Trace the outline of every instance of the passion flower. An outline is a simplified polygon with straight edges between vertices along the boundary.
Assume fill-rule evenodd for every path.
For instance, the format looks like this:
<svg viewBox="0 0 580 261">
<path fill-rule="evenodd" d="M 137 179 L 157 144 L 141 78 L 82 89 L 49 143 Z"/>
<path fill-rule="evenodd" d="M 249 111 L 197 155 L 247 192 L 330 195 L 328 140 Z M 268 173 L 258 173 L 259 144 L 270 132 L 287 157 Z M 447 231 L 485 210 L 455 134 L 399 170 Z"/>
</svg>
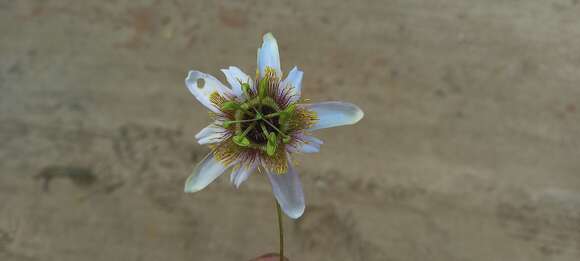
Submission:
<svg viewBox="0 0 580 261">
<path fill-rule="evenodd" d="M 199 144 L 208 144 L 211 151 L 195 168 L 185 185 L 185 192 L 196 192 L 203 189 L 220 175 L 231 169 L 231 182 L 237 187 L 256 171 L 267 175 L 271 183 L 273 192 L 279 206 L 286 215 L 295 219 L 301 216 L 305 209 L 304 196 L 299 177 L 292 165 L 291 153 L 314 153 L 319 151 L 322 141 L 312 136 L 310 131 L 356 123 L 364 116 L 363 112 L 355 105 L 343 102 L 304 103 L 301 99 L 301 86 L 303 73 L 295 66 L 284 80 L 281 69 L 277 42 L 272 33 L 263 36 L 263 44 L 258 50 L 258 68 L 254 80 L 235 66 L 222 70 L 231 88 L 225 86 L 213 76 L 197 71 L 190 71 L 185 81 L 187 87 L 200 103 L 209 109 L 213 122 L 195 136 Z"/>
</svg>

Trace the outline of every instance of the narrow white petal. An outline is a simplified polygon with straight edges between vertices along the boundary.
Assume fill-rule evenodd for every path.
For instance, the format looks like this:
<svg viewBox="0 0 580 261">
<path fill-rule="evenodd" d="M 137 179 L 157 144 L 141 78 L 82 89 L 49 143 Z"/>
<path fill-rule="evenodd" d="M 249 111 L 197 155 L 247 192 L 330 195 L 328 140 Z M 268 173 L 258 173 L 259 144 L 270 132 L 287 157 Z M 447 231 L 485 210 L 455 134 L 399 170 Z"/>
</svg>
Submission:
<svg viewBox="0 0 580 261">
<path fill-rule="evenodd" d="M 317 145 L 320 145 L 324 143 L 323 141 L 313 136 L 305 135 L 304 135 L 302 139 L 305 141 L 307 141 L 309 143 Z"/>
<path fill-rule="evenodd" d="M 304 135 L 302 135 L 297 143 L 289 146 L 288 148 L 290 152 L 311 153 L 316 153 L 320 151 L 320 145 L 323 144 L 323 141 L 319 139 L 312 136 Z"/>
<path fill-rule="evenodd" d="M 261 48 L 258 49 L 258 66 L 260 77 L 264 77 L 266 67 L 270 67 L 275 71 L 278 78 L 281 78 L 282 74 L 280 64 L 280 60 L 278 46 L 277 41 L 271 33 L 268 33 L 263 36 L 263 42 Z"/>
<path fill-rule="evenodd" d="M 232 171 L 230 179 L 231 183 L 237 188 L 239 188 L 242 183 L 246 180 L 247 180 L 250 175 L 255 171 L 257 163 L 253 162 L 248 165 L 248 164 L 241 165 L 236 169 Z"/>
<path fill-rule="evenodd" d="M 322 103 L 308 104 L 304 104 L 305 107 L 317 113 L 318 120 L 310 130 L 314 130 L 327 128 L 339 126 L 355 124 L 364 117 L 364 112 L 360 108 L 355 105 L 350 103 L 340 102 L 324 102 Z"/>
<path fill-rule="evenodd" d="M 320 151 L 320 145 L 323 144 L 323 141 L 312 136 L 307 136 L 303 137 L 304 144 L 302 148 L 302 152 L 305 153 L 316 153 Z"/>
<path fill-rule="evenodd" d="M 210 153 L 194 168 L 193 172 L 186 181 L 184 191 L 191 193 L 199 191 L 205 188 L 209 184 L 226 171 L 231 165 L 227 166 L 223 165 L 220 161 L 216 160 L 213 154 L 214 153 Z"/>
<path fill-rule="evenodd" d="M 198 71 L 190 71 L 187 76 L 185 80 L 186 85 L 191 93 L 195 96 L 197 100 L 209 109 L 214 112 L 219 113 L 219 108 L 217 108 L 211 103 L 210 98 L 211 95 L 216 92 L 223 96 L 233 96 L 232 90 L 223 85 L 219 80 L 212 76 Z"/>
<path fill-rule="evenodd" d="M 223 127 L 221 127 L 219 122 L 214 122 L 201 130 L 200 132 L 195 135 L 196 140 L 197 138 L 198 143 L 202 145 L 220 142 L 224 140 L 228 137 L 227 132 Z"/>
<path fill-rule="evenodd" d="M 286 215 L 293 219 L 297 219 L 304 213 L 305 205 L 304 195 L 299 177 L 297 173 L 289 163 L 288 172 L 281 174 L 271 173 L 269 170 L 267 174 L 271 183 L 274 195 L 281 207 L 281 208 Z"/>
<path fill-rule="evenodd" d="M 320 150 L 320 146 L 316 146 L 311 144 L 304 144 L 299 148 L 301 153 L 318 153 Z"/>
<path fill-rule="evenodd" d="M 225 75 L 228 82 L 232 88 L 233 93 L 236 97 L 243 98 L 243 92 L 241 88 L 241 83 L 248 83 L 252 88 L 253 84 L 253 81 L 250 76 L 249 76 L 242 71 L 237 67 L 233 66 L 231 66 L 227 69 L 222 69 L 222 71 Z"/>
<path fill-rule="evenodd" d="M 287 77 L 282 81 L 281 85 L 284 89 L 285 88 L 290 85 L 291 94 L 293 95 L 292 100 L 292 102 L 299 100 L 301 95 L 301 84 L 303 77 L 303 71 L 300 70 L 295 66 L 289 73 Z"/>
</svg>

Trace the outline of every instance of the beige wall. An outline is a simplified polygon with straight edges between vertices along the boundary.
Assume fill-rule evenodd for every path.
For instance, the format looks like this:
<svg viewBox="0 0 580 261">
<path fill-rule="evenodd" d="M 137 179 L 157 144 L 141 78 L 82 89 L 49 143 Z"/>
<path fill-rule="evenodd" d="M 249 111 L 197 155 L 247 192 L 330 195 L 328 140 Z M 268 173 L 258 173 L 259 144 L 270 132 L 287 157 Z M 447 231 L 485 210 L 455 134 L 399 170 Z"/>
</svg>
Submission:
<svg viewBox="0 0 580 261">
<path fill-rule="evenodd" d="M 223 78 L 218 69 L 236 64 L 248 72 L 255 71 L 256 49 L 264 32 L 271 31 L 278 37 L 284 71 L 298 64 L 304 71 L 303 94 L 314 101 L 347 100 L 362 106 L 367 115 L 358 125 L 319 132 L 325 143 L 320 154 L 297 157 L 307 199 L 306 215 L 296 223 L 286 219 L 288 256 L 293 260 L 580 260 L 580 6 L 576 0 L 503 1 L 418 0 L 372 1 L 295 0 L 284 3 L 265 1 L 145 1 L 0 1 L 0 260 L 141 260 L 244 260 L 278 248 L 273 200 L 266 179 L 256 174 L 236 192 L 224 176 L 198 195 L 182 194 L 183 183 L 194 164 L 209 150 L 195 143 L 193 135 L 209 121 L 206 111 L 190 96 L 183 83 L 186 71 L 194 68 Z"/>
</svg>

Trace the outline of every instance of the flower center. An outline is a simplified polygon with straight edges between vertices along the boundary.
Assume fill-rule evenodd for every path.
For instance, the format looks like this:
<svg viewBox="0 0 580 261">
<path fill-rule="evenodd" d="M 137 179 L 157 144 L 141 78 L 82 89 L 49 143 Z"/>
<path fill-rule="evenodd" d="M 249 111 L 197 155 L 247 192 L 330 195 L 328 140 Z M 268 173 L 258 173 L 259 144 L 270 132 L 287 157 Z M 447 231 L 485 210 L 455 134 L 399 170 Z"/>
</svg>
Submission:
<svg viewBox="0 0 580 261">
<path fill-rule="evenodd" d="M 279 116 L 274 114 L 277 112 L 274 108 L 266 105 L 262 105 L 260 109 L 257 105 L 249 110 L 256 112 L 256 115 L 244 114 L 242 119 L 245 121 L 241 123 L 241 129 L 244 130 L 251 128 L 249 132 L 246 135 L 246 136 L 252 144 L 261 145 L 266 145 L 268 141 L 267 133 L 275 133 L 282 128 L 279 123 Z M 267 118 L 264 117 L 268 115 L 274 115 Z M 250 121 L 255 119 L 255 121 Z"/>
<path fill-rule="evenodd" d="M 247 147 L 253 149 L 258 149 L 264 151 L 267 155 L 272 156 L 279 152 L 278 148 L 282 148 L 281 144 L 289 142 L 288 127 L 292 112 L 294 111 L 294 105 L 283 109 L 269 96 L 259 96 L 259 95 L 241 104 L 227 104 L 225 107 L 237 108 L 234 114 L 235 120 L 223 124 L 227 125 L 234 124 L 235 135 L 232 137 L 232 141 L 240 147 Z"/>
<path fill-rule="evenodd" d="M 293 105 L 282 110 L 274 101 L 271 97 L 257 97 L 241 104 L 231 103 L 224 103 L 221 109 L 229 109 L 231 108 L 235 110 L 234 114 L 235 120 L 224 122 L 224 127 L 229 128 L 233 126 L 235 133 L 232 137 L 232 141 L 238 146 L 253 149 L 258 149 L 264 151 L 267 155 L 272 156 L 279 152 L 278 148 L 284 147 L 279 145 L 288 143 L 291 139 L 288 133 L 289 122 L 295 106 Z"/>
<path fill-rule="evenodd" d="M 221 100 L 216 99 L 215 104 L 219 104 L 220 108 L 229 115 L 229 120 L 224 121 L 224 128 L 233 131 L 232 140 L 239 147 L 263 151 L 269 156 L 279 155 L 283 149 L 285 144 L 290 143 L 292 139 L 289 133 L 304 128 L 300 123 L 308 124 L 309 121 L 304 121 L 306 115 L 302 114 L 298 117 L 296 113 L 296 104 L 287 102 L 291 96 L 287 90 L 280 90 L 279 81 L 272 71 L 262 79 L 254 81 L 257 88 L 252 89 L 248 83 L 241 83 L 241 88 L 246 99 L 242 102 Z"/>
</svg>

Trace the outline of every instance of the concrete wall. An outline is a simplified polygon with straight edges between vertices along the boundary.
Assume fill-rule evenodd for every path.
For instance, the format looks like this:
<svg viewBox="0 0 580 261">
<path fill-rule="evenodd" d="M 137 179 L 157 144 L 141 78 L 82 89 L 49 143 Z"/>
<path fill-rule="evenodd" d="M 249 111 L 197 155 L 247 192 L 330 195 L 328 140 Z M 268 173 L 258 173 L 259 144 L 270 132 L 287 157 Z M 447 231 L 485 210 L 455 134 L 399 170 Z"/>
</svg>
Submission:
<svg viewBox="0 0 580 261">
<path fill-rule="evenodd" d="M 268 182 L 263 175 L 255 175 L 237 191 L 225 176 L 196 195 L 182 193 L 183 183 L 195 163 L 209 151 L 195 142 L 193 136 L 210 121 L 205 110 L 188 92 L 183 83 L 186 71 L 193 68 L 224 78 L 218 69 L 237 64 L 247 72 L 255 71 L 256 51 L 263 33 L 271 31 L 278 37 L 284 71 L 298 64 L 304 71 L 303 94 L 314 101 L 345 100 L 358 104 L 367 113 L 359 125 L 322 131 L 317 135 L 325 141 L 321 153 L 297 158 L 307 199 L 306 215 L 296 222 L 286 219 L 288 256 L 293 260 L 523 260 L 580 260 L 580 6 L 577 0 L 504 1 L 416 0 L 380 1 L 296 0 L 282 3 L 270 1 L 56 1 L 0 1 L 0 260 L 104 260 L 246 260 L 278 248 L 274 205 Z"/>
</svg>

